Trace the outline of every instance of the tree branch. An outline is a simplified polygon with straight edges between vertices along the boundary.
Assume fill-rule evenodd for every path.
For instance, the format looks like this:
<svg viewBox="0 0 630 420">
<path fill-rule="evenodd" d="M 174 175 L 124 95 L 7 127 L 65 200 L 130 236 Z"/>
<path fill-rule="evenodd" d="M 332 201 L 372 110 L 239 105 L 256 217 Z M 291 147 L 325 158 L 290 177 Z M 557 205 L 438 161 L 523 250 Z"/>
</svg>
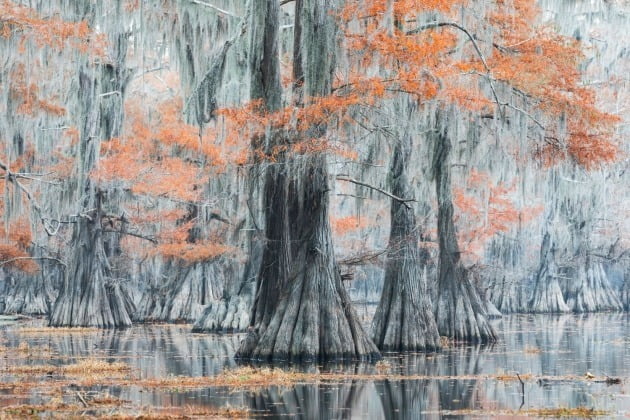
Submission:
<svg viewBox="0 0 630 420">
<path fill-rule="evenodd" d="M 242 17 L 240 16 L 236 15 L 226 10 L 220 8 L 214 5 L 198 0 L 190 0 L 192 3 L 204 6 L 209 8 L 221 14 L 240 19 Z"/>
<path fill-rule="evenodd" d="M 463 26 L 455 22 L 430 22 L 417 28 L 406 32 L 407 35 L 411 35 L 416 34 L 428 29 L 449 26 L 458 29 L 466 35 L 472 43 L 486 71 L 486 75 L 495 101 L 499 107 L 499 111 L 503 117 L 503 111 L 495 88 L 490 75 L 491 71 L 483 54 L 474 36 Z"/>
<path fill-rule="evenodd" d="M 351 183 L 372 189 L 395 200 L 404 205 L 408 209 L 412 208 L 406 203 L 411 202 L 415 202 L 418 200 L 412 199 L 408 199 L 399 197 L 392 194 L 382 189 L 367 183 L 349 177 L 344 175 L 339 175 L 335 178 L 340 181 L 350 182 Z"/>
<path fill-rule="evenodd" d="M 342 259 L 338 261 L 339 265 L 351 266 L 360 265 L 366 264 L 367 262 L 374 261 L 387 252 L 387 248 L 382 250 L 379 250 L 355 255 Z"/>
<path fill-rule="evenodd" d="M 146 236 L 141 234 L 128 231 L 120 230 L 108 229 L 104 229 L 103 232 L 106 233 L 117 233 L 125 235 L 131 236 L 149 241 L 155 244 L 159 244 L 156 238 Z"/>
<path fill-rule="evenodd" d="M 19 176 L 11 171 L 7 165 L 0 160 L 0 168 L 6 172 L 5 177 L 8 181 L 12 183 L 22 191 L 26 196 L 31 204 L 38 214 L 44 228 L 46 232 L 49 236 L 54 236 L 58 232 L 59 224 L 55 230 L 51 230 L 51 226 L 48 226 L 46 218 L 42 216 L 42 212 L 41 208 L 36 201 L 29 190 L 19 182 Z"/>
<path fill-rule="evenodd" d="M 53 261 L 61 265 L 65 268 L 67 268 L 67 266 L 64 262 L 57 258 L 51 257 L 14 257 L 16 258 L 11 258 L 7 260 L 1 261 L 0 262 L 0 266 L 5 266 L 3 265 L 9 264 L 16 261 L 25 260 L 48 260 Z"/>
</svg>

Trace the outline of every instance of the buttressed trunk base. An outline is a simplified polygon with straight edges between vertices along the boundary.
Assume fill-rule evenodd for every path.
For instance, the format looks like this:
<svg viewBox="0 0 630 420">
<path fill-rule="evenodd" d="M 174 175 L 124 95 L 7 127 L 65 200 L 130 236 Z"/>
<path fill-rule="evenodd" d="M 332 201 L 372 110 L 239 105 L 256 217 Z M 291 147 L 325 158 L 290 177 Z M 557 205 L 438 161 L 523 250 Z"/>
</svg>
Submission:
<svg viewBox="0 0 630 420">
<path fill-rule="evenodd" d="M 460 260 L 460 253 L 454 221 L 454 209 L 452 201 L 450 152 L 452 146 L 445 128 L 435 137 L 433 167 L 436 187 L 438 206 L 438 228 L 439 248 L 438 283 L 438 296 L 435 308 L 435 312 L 438 329 L 441 335 L 457 340 L 475 342 L 496 342 L 496 334 L 489 322 L 485 304 L 471 281 L 469 273 Z"/>
<path fill-rule="evenodd" d="M 358 320 L 342 282 L 340 272 L 335 260 L 328 214 L 328 180 L 326 160 L 323 155 L 304 158 L 294 169 L 296 173 L 268 177 L 267 181 L 282 184 L 268 190 L 276 193 L 268 199 L 277 207 L 267 209 L 268 245 L 265 250 L 253 315 L 253 325 L 237 354 L 237 358 L 260 360 L 284 361 L 288 360 L 303 361 L 349 359 L 363 360 L 379 358 L 379 351 L 367 335 Z"/>
</svg>

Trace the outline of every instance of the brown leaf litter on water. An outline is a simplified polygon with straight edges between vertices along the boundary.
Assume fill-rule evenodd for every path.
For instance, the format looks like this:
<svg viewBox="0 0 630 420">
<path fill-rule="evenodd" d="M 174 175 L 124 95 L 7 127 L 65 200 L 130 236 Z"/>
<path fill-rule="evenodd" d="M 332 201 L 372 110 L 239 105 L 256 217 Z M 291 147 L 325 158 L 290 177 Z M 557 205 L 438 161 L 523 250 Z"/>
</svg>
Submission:
<svg viewBox="0 0 630 420">
<path fill-rule="evenodd" d="M 80 334 L 85 334 L 100 333 L 104 330 L 98 328 L 88 327 L 47 327 L 43 326 L 41 327 L 20 327 L 13 330 L 15 332 L 21 335 L 57 335 Z"/>
<path fill-rule="evenodd" d="M 36 376 L 40 375 L 51 376 L 61 376 L 90 379 L 111 378 L 123 378 L 132 372 L 131 366 L 121 362 L 114 362 L 110 363 L 103 360 L 92 358 L 87 358 L 76 363 L 57 366 L 45 364 L 5 366 L 4 373 L 14 375 L 21 375 Z"/>
<path fill-rule="evenodd" d="M 553 408 L 533 408 L 517 410 L 492 410 L 472 409 L 450 410 L 442 410 L 437 412 L 423 413 L 424 414 L 438 414 L 441 416 L 464 416 L 476 418 L 482 418 L 506 416 L 512 418 L 532 417 L 535 418 L 576 418 L 589 419 L 610 416 L 610 412 L 589 407 L 580 406 L 572 408 L 563 407 Z"/>
<path fill-rule="evenodd" d="M 63 419 L 104 418 L 121 420 L 142 419 L 150 420 L 157 419 L 170 419 L 174 420 L 202 418 L 206 419 L 249 418 L 249 411 L 244 408 L 230 407 L 218 408 L 198 406 L 172 407 L 162 409 L 154 408 L 136 407 L 127 405 L 128 401 L 124 401 L 108 396 L 91 398 L 82 397 L 75 403 L 64 402 L 60 399 L 53 399 L 46 403 L 40 404 L 28 404 L 14 405 L 0 408 L 0 420 L 9 419 L 38 419 L 42 417 Z"/>
</svg>

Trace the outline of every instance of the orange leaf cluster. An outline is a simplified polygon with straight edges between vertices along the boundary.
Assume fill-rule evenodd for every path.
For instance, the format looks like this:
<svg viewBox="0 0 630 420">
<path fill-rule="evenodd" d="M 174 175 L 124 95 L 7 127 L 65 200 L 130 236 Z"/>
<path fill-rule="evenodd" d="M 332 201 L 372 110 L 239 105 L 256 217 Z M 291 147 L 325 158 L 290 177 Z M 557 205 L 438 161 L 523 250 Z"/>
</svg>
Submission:
<svg viewBox="0 0 630 420">
<path fill-rule="evenodd" d="M 22 63 L 15 66 L 10 75 L 11 81 L 9 94 L 13 100 L 19 103 L 17 110 L 17 114 L 27 115 L 31 116 L 41 112 L 42 113 L 57 116 L 63 116 L 66 112 L 65 108 L 53 102 L 52 100 L 40 98 L 37 83 L 27 83 L 25 67 Z"/>
<path fill-rule="evenodd" d="M 10 227 L 7 231 L 4 226 L 0 226 L 0 263 L 4 263 L 2 267 L 10 267 L 28 273 L 34 273 L 38 271 L 39 267 L 27 252 L 31 244 L 32 235 L 28 221 L 24 218 L 21 218 L 16 221 L 11 223 Z"/>
<path fill-rule="evenodd" d="M 234 248 L 212 241 L 205 241 L 194 243 L 176 243 L 160 244 L 152 251 L 152 255 L 159 255 L 168 259 L 176 259 L 188 264 L 211 260 L 231 252 Z"/>
<path fill-rule="evenodd" d="M 348 216 L 346 217 L 336 218 L 332 218 L 331 222 L 333 231 L 336 235 L 344 235 L 361 229 L 367 227 L 367 218 L 363 217 L 363 218 L 356 216 Z"/>
<path fill-rule="evenodd" d="M 211 143 L 209 138 L 200 138 L 193 127 L 182 122 L 180 116 L 182 112 L 177 112 L 179 104 L 168 101 L 159 105 L 160 113 L 152 123 L 139 103 L 131 101 L 126 108 L 126 125 L 123 137 L 112 139 L 104 143 L 102 147 L 103 156 L 99 162 L 99 166 L 92 175 L 100 182 L 125 181 L 131 184 L 131 190 L 137 194 L 161 197 L 191 202 L 198 201 L 202 198 L 204 185 L 210 177 L 212 166 L 224 164 L 218 149 Z"/>
<path fill-rule="evenodd" d="M 104 56 L 104 38 L 95 36 L 85 21 L 77 22 L 69 22 L 57 17 L 49 17 L 41 16 L 35 9 L 7 0 L 1 0 L 0 5 L 0 36 L 7 38 L 18 36 L 33 42 L 39 47 L 46 46 L 61 50 L 67 46 L 78 50 L 83 53 L 90 52 L 95 55 Z"/>
<path fill-rule="evenodd" d="M 519 208 L 511 196 L 515 191 L 514 182 L 511 187 L 503 183 L 493 184 L 490 180 L 488 174 L 472 170 L 468 180 L 467 189 L 459 188 L 454 188 L 454 205 L 458 211 L 457 218 L 459 229 L 459 241 L 469 258 L 479 258 L 483 252 L 485 244 L 496 234 L 502 232 L 508 232 L 521 224 L 532 220 L 542 212 L 542 206 L 528 206 Z"/>
<path fill-rule="evenodd" d="M 528 102 L 528 112 L 539 113 L 544 127 L 542 138 L 559 150 L 566 150 L 571 157 L 586 168 L 614 160 L 618 154 L 618 147 L 612 139 L 614 126 L 620 119 L 597 109 L 594 90 L 582 86 L 580 64 L 584 58 L 578 41 L 557 34 L 550 28 L 537 23 L 540 12 L 533 0 L 496 0 L 487 4 L 487 15 L 464 21 L 454 12 L 465 5 L 464 1 L 414 0 L 395 1 L 392 15 L 388 17 L 388 0 L 356 0 L 348 3 L 338 16 L 346 24 L 345 39 L 355 69 L 340 86 L 343 95 L 358 94 L 364 103 L 396 93 L 408 93 L 422 102 L 435 100 L 447 105 L 454 105 L 477 114 L 492 111 L 497 98 L 487 88 L 488 80 L 509 86 Z M 435 22 L 455 24 L 422 26 L 419 16 L 432 15 Z M 456 24 L 467 30 L 484 51 L 480 53 L 466 34 Z M 377 76 L 366 76 L 370 68 L 381 68 Z M 497 33 L 493 39 L 487 38 L 491 32 Z"/>
</svg>

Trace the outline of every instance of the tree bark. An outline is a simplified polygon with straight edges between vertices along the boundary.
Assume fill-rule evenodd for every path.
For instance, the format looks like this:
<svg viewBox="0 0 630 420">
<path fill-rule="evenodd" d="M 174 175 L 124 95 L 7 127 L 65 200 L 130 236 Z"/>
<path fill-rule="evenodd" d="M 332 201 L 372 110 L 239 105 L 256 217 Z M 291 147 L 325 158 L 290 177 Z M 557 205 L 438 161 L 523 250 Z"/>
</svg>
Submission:
<svg viewBox="0 0 630 420">
<path fill-rule="evenodd" d="M 619 311 L 623 310 L 623 306 L 619 297 L 611 285 L 601 263 L 595 262 L 590 258 L 586 256 L 585 261 L 569 272 L 570 273 L 565 294 L 565 300 L 569 308 L 574 312 L 580 313 L 587 312 L 612 311 Z"/>
<path fill-rule="evenodd" d="M 250 236 L 249 243 L 250 250 L 248 260 L 245 267 L 237 289 L 235 293 L 230 293 L 226 291 L 221 299 L 210 303 L 204 310 L 202 314 L 193 326 L 193 332 L 239 332 L 246 331 L 250 323 L 250 312 L 254 299 L 256 280 L 257 275 L 260 270 L 264 244 L 260 234 L 255 232 Z"/>
<path fill-rule="evenodd" d="M 496 333 L 489 323 L 487 318 L 486 307 L 470 278 L 469 273 L 460 261 L 460 253 L 454 221 L 454 209 L 452 201 L 450 152 L 452 147 L 445 126 L 440 133 L 435 136 L 433 167 L 436 187 L 438 206 L 438 228 L 439 250 L 438 275 L 438 295 L 435 313 L 438 329 L 441 335 L 464 341 L 481 342 L 496 342 Z"/>
<path fill-rule="evenodd" d="M 533 294 L 529 303 L 529 312 L 536 313 L 563 313 L 571 311 L 564 299 L 558 279 L 558 269 L 555 260 L 555 248 L 549 232 L 546 232 L 543 237 L 541 249 L 540 266 L 535 278 L 535 284 Z"/>
<path fill-rule="evenodd" d="M 325 154 L 318 153 L 297 158 L 283 156 L 268 168 L 264 188 L 266 231 L 267 242 L 257 283 L 257 291 L 251 318 L 252 325 L 237 354 L 237 358 L 270 360 L 363 359 L 378 356 L 378 351 L 358 321 L 341 280 L 341 276 L 334 255 L 328 212 L 328 172 Z M 301 19 L 295 23 L 297 33 L 301 33 L 301 38 L 295 40 L 296 56 L 302 56 L 301 68 L 305 70 L 303 90 L 305 100 L 311 97 L 330 95 L 336 45 L 333 2 L 321 0 L 303 0 L 296 4 Z M 266 24 L 265 37 L 273 45 L 277 45 L 278 14 L 277 0 L 267 2 L 267 16 L 273 16 L 272 24 Z M 274 69 L 265 77 L 279 88 L 278 57 L 275 53 L 272 64 L 262 59 L 262 68 Z M 327 129 L 320 125 L 311 129 L 307 135 L 311 138 L 321 138 Z M 270 103 L 272 97 L 267 89 L 266 102 Z M 282 139 L 276 135 L 271 138 L 276 142 Z M 299 74 L 295 80 L 302 80 Z"/>
<path fill-rule="evenodd" d="M 74 251 L 61 290 L 50 317 L 49 325 L 57 327 L 79 327 L 122 328 L 131 326 L 130 310 L 133 310 L 133 305 L 126 292 L 123 285 L 110 283 L 111 271 L 103 245 L 101 221 L 102 217 L 101 192 L 96 192 L 94 199 L 95 210 L 88 215 L 79 218 L 75 226 L 72 241 Z"/>
<path fill-rule="evenodd" d="M 630 266 L 625 268 L 623 278 L 623 282 L 621 287 L 620 298 L 625 311 L 630 311 Z"/>
<path fill-rule="evenodd" d="M 414 210 L 409 208 L 399 201 L 391 199 L 391 226 L 383 292 L 372 323 L 372 338 L 381 351 L 403 351 L 434 350 L 440 347 L 440 338 L 428 298 L 425 294 L 426 280 L 422 274 L 426 260 L 421 258 L 419 246 L 419 235 Z M 412 189 L 407 175 L 409 167 L 412 145 L 412 137 L 405 133 L 399 138 L 394 147 L 390 169 L 390 185 L 392 194 L 399 197 L 410 197 Z"/>
<path fill-rule="evenodd" d="M 78 148 L 76 189 L 78 200 L 76 208 L 78 215 L 73 232 L 71 261 L 49 320 L 50 326 L 87 326 L 103 328 L 122 328 L 131 326 L 131 314 L 135 309 L 125 285 L 113 277 L 107 249 L 111 255 L 119 248 L 119 237 L 110 238 L 110 243 L 106 250 L 103 235 L 103 201 L 108 195 L 97 188 L 89 177 L 100 155 L 100 142 L 119 135 L 122 127 L 123 109 L 123 97 L 127 80 L 124 62 L 126 54 L 127 37 L 124 33 L 113 36 L 115 63 L 102 64 L 97 67 L 85 63 L 79 74 L 78 104 L 80 108 L 81 130 Z M 115 90 L 116 94 L 102 95 L 111 93 Z"/>
<path fill-rule="evenodd" d="M 12 270 L 3 269 L 4 286 L 2 291 L 0 297 L 4 298 L 4 307 L 0 309 L 0 313 L 7 314 L 38 315 L 49 315 L 52 306 L 57 296 L 59 287 L 64 274 L 63 266 L 56 261 L 39 260 L 40 271 L 34 274 L 29 274 Z M 38 247 L 33 247 L 32 251 L 35 258 L 42 257 L 43 254 Z"/>
<path fill-rule="evenodd" d="M 46 280 L 42 274 L 29 275 L 19 274 L 6 276 L 3 294 L 5 305 L 1 312 L 4 314 L 43 315 L 49 315 L 52 298 L 52 284 Z M 52 268 L 48 275 L 50 278 L 56 274 Z"/>
</svg>

